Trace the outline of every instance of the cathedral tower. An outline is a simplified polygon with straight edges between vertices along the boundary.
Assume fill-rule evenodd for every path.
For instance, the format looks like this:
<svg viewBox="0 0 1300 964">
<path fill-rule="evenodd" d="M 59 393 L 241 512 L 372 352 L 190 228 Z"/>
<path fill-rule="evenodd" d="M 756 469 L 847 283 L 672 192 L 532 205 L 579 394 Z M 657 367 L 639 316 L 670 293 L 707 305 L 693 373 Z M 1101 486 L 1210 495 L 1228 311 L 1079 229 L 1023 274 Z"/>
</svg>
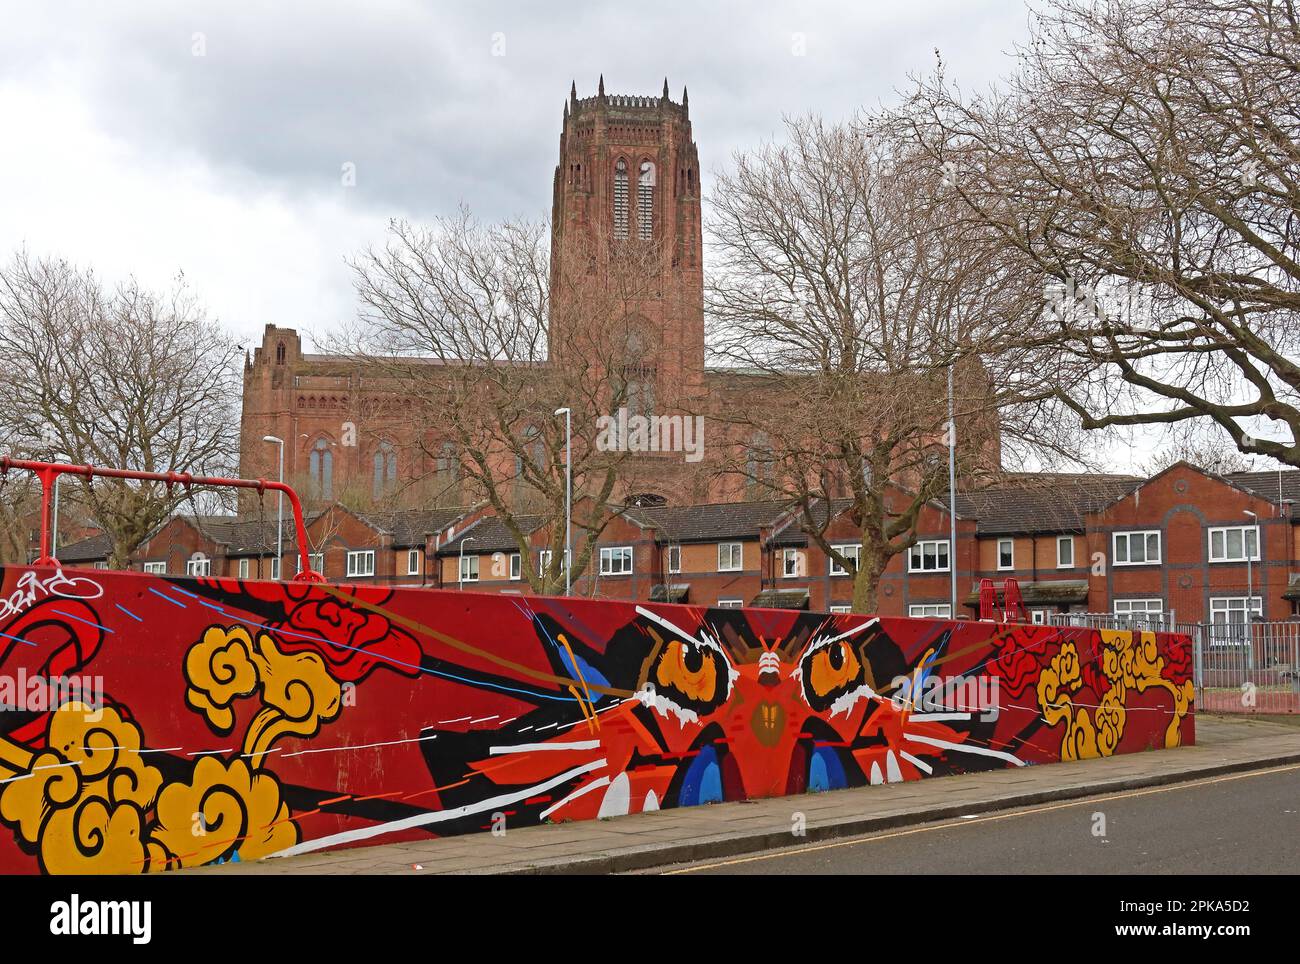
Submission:
<svg viewBox="0 0 1300 964">
<path fill-rule="evenodd" d="M 620 318 L 578 320 L 583 312 L 565 312 L 566 300 L 581 296 L 582 286 L 611 285 L 610 277 L 633 263 L 646 280 L 621 309 L 609 308 L 630 318 L 647 347 L 637 402 L 642 407 L 665 413 L 681 409 L 686 399 L 697 397 L 703 385 L 704 349 L 701 212 L 698 153 L 694 143 L 685 88 L 680 103 L 670 100 L 666 79 L 661 96 L 606 95 L 602 76 L 595 96 L 579 98 L 574 84 L 564 108 L 559 161 L 554 174 L 551 260 L 553 323 L 559 329 L 552 341 L 553 355 L 562 362 L 563 325 L 614 323 Z"/>
</svg>

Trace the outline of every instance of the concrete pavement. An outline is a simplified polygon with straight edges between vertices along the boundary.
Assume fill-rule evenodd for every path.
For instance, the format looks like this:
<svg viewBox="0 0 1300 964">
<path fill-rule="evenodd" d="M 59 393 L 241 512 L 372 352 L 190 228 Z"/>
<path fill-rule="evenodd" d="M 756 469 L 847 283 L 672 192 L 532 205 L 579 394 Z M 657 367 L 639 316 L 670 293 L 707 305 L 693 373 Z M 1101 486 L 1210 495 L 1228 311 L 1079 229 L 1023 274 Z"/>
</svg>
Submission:
<svg viewBox="0 0 1300 964">
<path fill-rule="evenodd" d="M 1063 763 L 771 799 L 666 810 L 602 820 L 511 829 L 501 836 L 481 833 L 423 841 L 371 846 L 195 869 L 193 873 L 260 874 L 609 873 L 729 857 L 1040 804 L 1300 762 L 1300 726 L 1254 717 L 1197 717 L 1197 746 L 1072 763 Z"/>
</svg>

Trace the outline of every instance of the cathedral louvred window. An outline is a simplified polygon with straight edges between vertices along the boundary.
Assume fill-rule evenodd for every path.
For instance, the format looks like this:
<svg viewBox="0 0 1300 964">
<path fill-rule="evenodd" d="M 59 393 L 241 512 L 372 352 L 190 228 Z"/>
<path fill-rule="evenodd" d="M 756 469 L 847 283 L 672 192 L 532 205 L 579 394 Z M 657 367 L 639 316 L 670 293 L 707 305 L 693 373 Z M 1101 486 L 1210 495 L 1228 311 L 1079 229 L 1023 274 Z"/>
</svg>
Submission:
<svg viewBox="0 0 1300 964">
<path fill-rule="evenodd" d="M 629 197 L 629 182 L 628 167 L 625 159 L 619 159 L 616 164 L 614 178 L 614 236 L 616 240 L 624 240 L 628 239 Z"/>
<path fill-rule="evenodd" d="M 638 238 L 643 241 L 650 240 L 653 234 L 653 200 L 655 184 L 655 165 L 649 161 L 643 161 L 640 167 L 638 182 L 638 210 L 637 214 L 638 228 Z"/>
</svg>

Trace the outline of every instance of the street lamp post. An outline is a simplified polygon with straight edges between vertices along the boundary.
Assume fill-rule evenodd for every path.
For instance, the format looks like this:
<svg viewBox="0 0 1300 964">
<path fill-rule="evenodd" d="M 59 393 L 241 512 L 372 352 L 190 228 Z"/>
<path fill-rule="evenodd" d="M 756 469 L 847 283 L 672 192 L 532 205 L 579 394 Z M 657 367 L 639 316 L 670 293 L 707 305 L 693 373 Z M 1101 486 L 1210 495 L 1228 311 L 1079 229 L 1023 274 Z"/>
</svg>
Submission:
<svg viewBox="0 0 1300 964">
<path fill-rule="evenodd" d="M 458 578 L 458 590 L 463 591 L 464 573 L 464 552 L 466 544 L 471 541 L 474 541 L 474 537 L 466 537 L 461 540 L 459 551 Z"/>
<path fill-rule="evenodd" d="M 1248 591 L 1245 608 L 1246 621 L 1248 625 L 1253 619 L 1253 552 L 1246 541 L 1245 534 L 1243 534 L 1243 540 L 1247 564 L 1248 580 Z M 1256 547 L 1254 551 L 1259 551 L 1259 535 L 1257 515 L 1253 511 L 1245 510 L 1244 514 L 1255 521 L 1254 532 L 1256 536 Z"/>
<path fill-rule="evenodd" d="M 949 506 L 950 524 L 950 549 L 949 553 L 951 602 L 950 618 L 956 619 L 958 611 L 957 545 L 957 527 L 955 481 L 955 459 L 956 437 L 953 386 L 953 367 L 949 364 L 947 377 L 948 422 L 947 426 L 948 442 Z"/>
<path fill-rule="evenodd" d="M 278 579 L 282 574 L 278 571 L 282 565 L 283 552 L 282 548 L 283 522 L 283 492 L 279 492 L 278 496 L 277 513 L 277 549 L 275 570 Z M 263 437 L 263 441 L 278 445 L 278 482 L 283 483 L 284 449 L 284 440 L 271 434 Z"/>
<path fill-rule="evenodd" d="M 566 441 L 565 450 L 565 524 L 566 528 L 565 543 L 565 550 L 562 564 L 565 572 L 565 596 L 569 596 L 571 589 L 570 575 L 571 559 L 571 410 L 568 406 L 555 410 L 555 415 L 563 414 L 565 418 Z"/>
</svg>

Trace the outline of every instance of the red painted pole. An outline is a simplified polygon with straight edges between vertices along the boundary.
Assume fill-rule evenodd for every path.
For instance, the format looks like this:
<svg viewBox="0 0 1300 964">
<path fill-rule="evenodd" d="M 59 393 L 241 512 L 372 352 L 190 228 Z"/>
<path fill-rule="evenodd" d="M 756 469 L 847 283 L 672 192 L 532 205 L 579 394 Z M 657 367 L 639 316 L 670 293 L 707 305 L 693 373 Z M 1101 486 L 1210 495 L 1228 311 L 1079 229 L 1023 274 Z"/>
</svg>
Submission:
<svg viewBox="0 0 1300 964">
<path fill-rule="evenodd" d="M 79 475 L 89 479 L 97 477 L 163 482 L 167 485 L 226 487 L 255 489 L 260 493 L 268 490 L 282 492 L 288 497 L 293 513 L 298 542 L 301 571 L 295 575 L 294 581 L 323 582 L 324 576 L 311 569 L 308 542 L 301 502 L 295 490 L 285 483 L 260 479 L 254 480 L 199 476 L 173 472 L 161 473 L 16 459 L 0 456 L 0 475 L 6 474 L 11 468 L 31 471 L 40 479 L 42 488 L 41 553 L 35 565 L 58 565 L 51 552 L 50 512 L 53 480 L 63 474 Z"/>
</svg>

